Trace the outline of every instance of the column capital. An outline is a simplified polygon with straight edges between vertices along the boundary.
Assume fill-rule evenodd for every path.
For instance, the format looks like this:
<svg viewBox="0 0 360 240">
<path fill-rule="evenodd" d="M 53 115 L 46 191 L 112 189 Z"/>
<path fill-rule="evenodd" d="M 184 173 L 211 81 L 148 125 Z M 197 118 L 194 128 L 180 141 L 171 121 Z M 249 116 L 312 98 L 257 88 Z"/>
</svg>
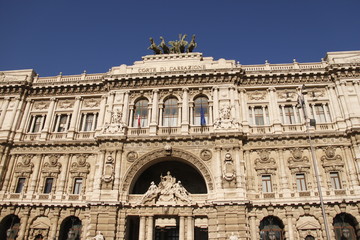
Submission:
<svg viewBox="0 0 360 240">
<path fill-rule="evenodd" d="M 276 90 L 276 88 L 274 87 L 269 87 L 267 90 L 270 92 L 275 92 Z"/>
<path fill-rule="evenodd" d="M 189 88 L 188 87 L 184 87 L 181 89 L 185 92 L 188 92 L 189 90 Z"/>
<path fill-rule="evenodd" d="M 51 101 L 55 102 L 56 100 L 57 102 L 57 98 L 53 97 L 51 97 L 50 100 Z"/>
</svg>

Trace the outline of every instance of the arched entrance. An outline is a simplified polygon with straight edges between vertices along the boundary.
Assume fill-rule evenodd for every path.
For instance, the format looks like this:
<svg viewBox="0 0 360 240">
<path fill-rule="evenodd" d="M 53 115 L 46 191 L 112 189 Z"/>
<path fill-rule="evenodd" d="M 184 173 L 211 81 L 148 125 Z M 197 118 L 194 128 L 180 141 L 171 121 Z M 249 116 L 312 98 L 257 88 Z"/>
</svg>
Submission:
<svg viewBox="0 0 360 240">
<path fill-rule="evenodd" d="M 357 231 L 359 231 L 359 224 L 355 218 L 351 215 L 347 213 L 341 213 L 335 216 L 333 223 L 336 240 L 354 240 L 358 239 L 359 235 L 358 236 Z"/>
<path fill-rule="evenodd" d="M 3 218 L 3 219 L 0 223 L 0 239 L 15 240 L 17 237 L 20 225 L 20 221 L 19 217 L 13 214 L 12 214 Z"/>
<path fill-rule="evenodd" d="M 181 150 L 171 149 L 173 150 L 161 150 L 155 151 L 143 157 L 133 164 L 133 166 L 126 175 L 129 180 L 128 185 L 124 184 L 122 189 L 127 189 L 129 193 L 129 202 L 136 205 L 140 211 L 128 214 L 125 235 L 125 240 L 153 240 L 175 240 L 187 238 L 187 239 L 204 240 L 208 240 L 208 220 L 207 215 L 193 215 L 193 209 L 198 207 L 193 198 L 197 200 L 207 197 L 208 189 L 212 189 L 212 183 L 210 175 L 206 167 L 201 161 L 191 154 Z"/>
<path fill-rule="evenodd" d="M 73 216 L 69 216 L 62 221 L 60 228 L 59 236 L 59 240 L 80 240 L 82 223 L 80 219 L 77 217 Z"/>
<path fill-rule="evenodd" d="M 273 216 L 268 216 L 263 219 L 260 223 L 260 240 L 283 240 L 284 238 L 284 232 L 283 234 L 284 225 L 282 221 L 277 217 Z"/>
</svg>

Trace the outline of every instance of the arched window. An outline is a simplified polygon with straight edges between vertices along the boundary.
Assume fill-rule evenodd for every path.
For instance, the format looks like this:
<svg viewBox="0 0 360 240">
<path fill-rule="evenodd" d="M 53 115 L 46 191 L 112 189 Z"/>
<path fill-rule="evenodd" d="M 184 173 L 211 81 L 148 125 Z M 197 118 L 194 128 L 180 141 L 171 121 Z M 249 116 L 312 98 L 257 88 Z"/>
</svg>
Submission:
<svg viewBox="0 0 360 240">
<path fill-rule="evenodd" d="M 135 127 L 141 128 L 142 127 L 147 127 L 148 125 L 148 100 L 144 99 L 141 99 L 135 103 L 132 126 Z"/>
<path fill-rule="evenodd" d="M 356 219 L 352 215 L 345 213 L 339 213 L 334 219 L 333 223 L 335 234 L 335 236 L 336 240 L 355 240 L 359 237 L 356 233 L 359 229 L 359 224 Z"/>
<path fill-rule="evenodd" d="M 204 126 L 208 124 L 209 123 L 208 118 L 209 120 L 208 113 L 208 99 L 205 97 L 197 97 L 194 102 L 193 119 L 194 125 L 200 126 Z"/>
<path fill-rule="evenodd" d="M 178 102 L 176 98 L 169 98 L 164 102 L 163 115 L 163 124 L 161 124 L 165 127 L 174 127 L 178 126 Z"/>
<path fill-rule="evenodd" d="M 74 216 L 70 216 L 70 217 L 65 218 L 62 222 L 60 227 L 59 240 L 80 240 L 81 236 L 81 231 L 82 223 L 80 219 Z"/>
<path fill-rule="evenodd" d="M 284 232 L 283 234 L 284 225 L 280 219 L 276 217 L 272 216 L 269 216 L 265 218 L 260 222 L 260 240 L 283 240 L 284 238 Z"/>
</svg>

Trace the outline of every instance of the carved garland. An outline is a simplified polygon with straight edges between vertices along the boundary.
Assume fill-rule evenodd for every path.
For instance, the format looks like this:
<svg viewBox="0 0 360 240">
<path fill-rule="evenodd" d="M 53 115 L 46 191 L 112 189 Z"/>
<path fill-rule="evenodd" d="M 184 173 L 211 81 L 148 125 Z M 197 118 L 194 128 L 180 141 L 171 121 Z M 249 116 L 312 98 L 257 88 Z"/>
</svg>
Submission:
<svg viewBox="0 0 360 240">
<path fill-rule="evenodd" d="M 149 153 L 141 157 L 136 161 L 132 165 L 132 166 L 125 175 L 124 182 L 121 189 L 125 192 L 129 192 L 129 188 L 132 180 L 133 180 L 136 173 L 143 167 L 148 163 L 156 159 L 169 156 L 169 152 L 163 149 L 159 149 Z M 191 163 L 200 171 L 202 175 L 205 179 L 207 183 L 209 190 L 213 190 L 213 181 L 210 172 L 204 164 L 197 157 L 190 153 L 183 151 L 179 149 L 172 149 L 171 156 L 185 160 Z"/>
</svg>

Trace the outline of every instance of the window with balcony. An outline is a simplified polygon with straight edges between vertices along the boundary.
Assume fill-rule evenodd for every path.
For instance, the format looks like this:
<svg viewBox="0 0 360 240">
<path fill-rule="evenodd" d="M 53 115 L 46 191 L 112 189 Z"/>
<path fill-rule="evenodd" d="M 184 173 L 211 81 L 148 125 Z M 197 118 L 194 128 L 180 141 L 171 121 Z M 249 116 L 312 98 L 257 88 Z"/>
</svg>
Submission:
<svg viewBox="0 0 360 240">
<path fill-rule="evenodd" d="M 147 127 L 148 125 L 148 115 L 149 109 L 148 104 L 148 100 L 144 99 L 141 99 L 136 102 L 134 107 L 134 111 L 132 125 L 134 127 L 140 128 Z"/>
<path fill-rule="evenodd" d="M 317 104 L 310 104 L 310 110 L 313 117 L 318 123 L 327 123 L 332 121 L 329 109 L 328 104 L 324 103 L 321 103 Z"/>
<path fill-rule="evenodd" d="M 208 99 L 205 97 L 197 97 L 194 102 L 193 117 L 193 121 L 194 125 L 200 126 L 204 126 L 208 124 L 208 115 L 209 117 L 208 110 Z"/>
<path fill-rule="evenodd" d="M 71 118 L 71 114 L 58 114 L 57 116 L 56 114 L 54 129 L 55 132 L 66 132 L 68 130 L 70 123 Z"/>
<path fill-rule="evenodd" d="M 82 189 L 83 179 L 81 178 L 76 178 L 74 179 L 73 194 L 80 194 Z"/>
<path fill-rule="evenodd" d="M 20 193 L 22 192 L 25 185 L 26 178 L 18 178 L 17 184 L 16 186 L 15 193 Z"/>
<path fill-rule="evenodd" d="M 166 127 L 174 127 L 178 126 L 178 102 L 176 98 L 169 98 L 164 102 L 163 115 L 163 126 Z"/>
<path fill-rule="evenodd" d="M 86 132 L 90 131 L 94 131 L 96 127 L 98 114 L 96 113 L 82 113 L 81 120 L 81 124 L 80 131 L 84 131 Z"/>
<path fill-rule="evenodd" d="M 338 172 L 330 172 L 330 179 L 331 185 L 333 189 L 341 189 L 342 187 L 341 188 L 341 183 L 340 179 L 339 174 Z"/>
<path fill-rule="evenodd" d="M 262 190 L 265 194 L 266 193 L 272 192 L 272 188 L 271 175 L 262 175 Z"/>
<path fill-rule="evenodd" d="M 300 191 L 307 191 L 307 187 L 306 182 L 305 174 L 301 173 L 297 174 L 296 175 L 296 180 L 297 190 Z"/>
<path fill-rule="evenodd" d="M 29 133 L 37 133 L 41 131 L 43 129 L 46 117 L 47 116 L 37 115 L 32 115 L 30 118 L 30 124 L 28 130 Z"/>
<path fill-rule="evenodd" d="M 263 125 L 268 125 L 270 121 L 269 120 L 269 114 L 267 106 L 250 106 L 249 109 L 249 113 L 250 123 L 252 123 L 252 125 L 262 126 Z"/>
<path fill-rule="evenodd" d="M 43 193 L 47 194 L 51 193 L 53 185 L 54 178 L 46 178 L 45 180 L 44 189 Z"/>
<path fill-rule="evenodd" d="M 296 124 L 300 123 L 300 114 L 299 110 L 296 106 L 290 105 L 285 105 L 281 106 L 280 107 L 280 111 L 281 119 L 283 124 Z"/>
</svg>

